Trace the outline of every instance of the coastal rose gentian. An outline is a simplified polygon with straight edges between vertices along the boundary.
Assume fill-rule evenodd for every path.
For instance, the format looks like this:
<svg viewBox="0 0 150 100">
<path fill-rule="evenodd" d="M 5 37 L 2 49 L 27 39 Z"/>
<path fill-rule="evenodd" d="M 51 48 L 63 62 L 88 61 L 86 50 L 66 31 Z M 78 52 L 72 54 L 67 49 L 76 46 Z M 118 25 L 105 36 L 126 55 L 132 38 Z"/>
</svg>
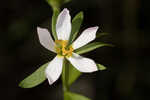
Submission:
<svg viewBox="0 0 150 100">
<path fill-rule="evenodd" d="M 68 48 L 67 44 L 71 33 L 71 17 L 69 13 L 69 10 L 65 8 L 58 16 L 56 24 L 56 31 L 58 40 L 53 41 L 53 40 L 50 34 L 47 29 L 41 28 L 38 27 L 37 30 L 40 42 L 44 47 L 53 52 L 57 54 L 55 58 L 49 63 L 45 71 L 45 74 L 47 78 L 50 85 L 54 83 L 60 76 L 62 72 L 63 63 L 64 59 L 67 59 L 75 68 L 81 72 L 89 73 L 97 71 L 98 69 L 95 62 L 91 59 L 81 56 L 73 52 L 75 50 L 83 46 L 84 46 L 95 39 L 96 37 L 96 33 L 98 29 L 98 27 L 92 27 L 85 30 L 82 33 Z"/>
</svg>

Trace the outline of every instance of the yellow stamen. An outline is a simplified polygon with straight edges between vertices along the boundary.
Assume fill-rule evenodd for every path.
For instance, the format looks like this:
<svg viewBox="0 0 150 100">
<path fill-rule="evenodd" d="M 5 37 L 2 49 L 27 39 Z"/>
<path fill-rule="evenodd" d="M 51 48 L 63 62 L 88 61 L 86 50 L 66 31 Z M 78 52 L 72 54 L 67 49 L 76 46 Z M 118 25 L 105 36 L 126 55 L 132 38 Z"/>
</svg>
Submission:
<svg viewBox="0 0 150 100">
<path fill-rule="evenodd" d="M 67 47 L 67 45 L 68 41 L 64 40 L 57 40 L 55 41 L 56 45 L 56 48 L 55 46 L 57 54 L 61 56 L 65 56 L 68 57 L 72 56 L 72 53 L 74 49 L 73 50 L 72 46 Z"/>
</svg>

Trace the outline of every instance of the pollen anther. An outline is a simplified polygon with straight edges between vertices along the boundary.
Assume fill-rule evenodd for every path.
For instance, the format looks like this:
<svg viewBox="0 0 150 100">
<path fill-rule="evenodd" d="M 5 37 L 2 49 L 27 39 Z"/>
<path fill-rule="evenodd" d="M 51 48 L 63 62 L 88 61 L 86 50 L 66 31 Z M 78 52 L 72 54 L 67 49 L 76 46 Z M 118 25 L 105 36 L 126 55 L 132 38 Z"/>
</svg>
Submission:
<svg viewBox="0 0 150 100">
<path fill-rule="evenodd" d="M 58 55 L 68 57 L 72 56 L 72 53 L 74 49 L 73 50 L 72 46 L 67 47 L 67 45 L 68 41 L 64 40 L 56 40 L 55 42 L 56 44 L 55 49 L 56 47 L 56 51 Z"/>
</svg>

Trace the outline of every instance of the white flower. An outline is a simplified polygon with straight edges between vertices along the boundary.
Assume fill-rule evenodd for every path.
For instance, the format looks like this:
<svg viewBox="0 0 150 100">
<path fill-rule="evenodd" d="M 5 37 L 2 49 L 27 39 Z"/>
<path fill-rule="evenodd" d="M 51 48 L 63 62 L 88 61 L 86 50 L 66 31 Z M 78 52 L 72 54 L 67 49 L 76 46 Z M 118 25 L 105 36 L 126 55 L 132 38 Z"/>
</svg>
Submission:
<svg viewBox="0 0 150 100">
<path fill-rule="evenodd" d="M 91 59 L 83 57 L 73 52 L 74 50 L 79 48 L 87 44 L 92 41 L 96 38 L 96 33 L 98 29 L 98 27 L 92 27 L 85 30 L 82 33 L 68 48 L 66 48 L 68 39 L 69 39 L 71 31 L 71 17 L 69 13 L 69 10 L 65 8 L 59 15 L 56 24 L 56 29 L 58 40 L 54 40 L 56 41 L 54 42 L 50 34 L 47 29 L 40 28 L 38 27 L 37 29 L 40 42 L 44 47 L 53 52 L 57 54 L 57 55 L 49 64 L 45 71 L 46 76 L 49 82 L 49 84 L 53 84 L 60 76 L 62 72 L 63 61 L 65 57 L 77 70 L 78 70 L 81 72 L 86 72 L 88 73 L 93 72 L 98 70 L 95 62 Z"/>
</svg>

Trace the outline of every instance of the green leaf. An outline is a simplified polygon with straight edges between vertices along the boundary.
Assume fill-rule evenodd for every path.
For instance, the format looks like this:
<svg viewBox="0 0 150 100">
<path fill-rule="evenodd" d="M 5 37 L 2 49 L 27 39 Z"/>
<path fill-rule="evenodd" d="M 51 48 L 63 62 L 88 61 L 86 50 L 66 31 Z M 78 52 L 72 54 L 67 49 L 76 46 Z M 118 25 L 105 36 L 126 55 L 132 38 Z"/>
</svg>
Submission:
<svg viewBox="0 0 150 100">
<path fill-rule="evenodd" d="M 87 97 L 74 93 L 69 92 L 65 92 L 64 95 L 64 100 L 92 100 Z"/>
<path fill-rule="evenodd" d="M 47 63 L 43 65 L 33 73 L 26 78 L 22 81 L 20 82 L 19 86 L 23 88 L 31 88 L 36 86 L 40 84 L 46 80 L 45 73 L 45 69 L 48 65 L 48 63 Z"/>
<path fill-rule="evenodd" d="M 54 8 L 53 10 L 52 23 L 52 34 L 55 40 L 57 40 L 56 25 L 57 19 L 57 18 L 59 14 L 60 10 L 59 12 L 59 9 Z"/>
<path fill-rule="evenodd" d="M 76 69 L 73 65 L 69 63 L 69 78 L 68 83 L 69 87 L 76 79 L 77 81 L 77 79 L 81 74 L 81 72 Z"/>
<path fill-rule="evenodd" d="M 108 33 L 97 33 L 96 38 L 99 38 L 105 36 L 110 34 Z"/>
<path fill-rule="evenodd" d="M 69 65 L 69 75 L 68 84 L 69 86 L 73 84 L 72 83 L 76 81 L 81 75 L 82 73 L 75 68 L 70 62 Z M 101 70 L 106 70 L 107 69 L 104 65 L 98 64 L 97 65 L 98 69 Z"/>
<path fill-rule="evenodd" d="M 51 7 L 52 5 L 52 8 L 59 8 L 64 4 L 70 2 L 72 0 L 46 0 Z"/>
<path fill-rule="evenodd" d="M 94 43 L 90 43 L 76 50 L 75 49 L 75 53 L 80 54 L 86 53 L 91 51 L 97 48 L 105 46 L 109 46 L 112 47 L 113 45 L 100 42 L 92 42 Z"/>
<path fill-rule="evenodd" d="M 98 69 L 101 70 L 106 70 L 107 69 L 104 65 L 98 64 L 97 65 Z"/>
<path fill-rule="evenodd" d="M 71 44 L 76 37 L 79 31 L 81 25 L 83 21 L 83 16 L 84 18 L 83 12 L 80 12 L 73 18 L 72 23 L 72 29 L 69 41 L 69 44 Z"/>
<path fill-rule="evenodd" d="M 76 69 L 73 65 L 69 63 L 69 77 L 68 84 L 69 86 L 74 82 L 80 77 L 82 73 Z M 98 69 L 101 70 L 106 70 L 107 69 L 104 65 L 98 64 L 97 65 Z"/>
</svg>

